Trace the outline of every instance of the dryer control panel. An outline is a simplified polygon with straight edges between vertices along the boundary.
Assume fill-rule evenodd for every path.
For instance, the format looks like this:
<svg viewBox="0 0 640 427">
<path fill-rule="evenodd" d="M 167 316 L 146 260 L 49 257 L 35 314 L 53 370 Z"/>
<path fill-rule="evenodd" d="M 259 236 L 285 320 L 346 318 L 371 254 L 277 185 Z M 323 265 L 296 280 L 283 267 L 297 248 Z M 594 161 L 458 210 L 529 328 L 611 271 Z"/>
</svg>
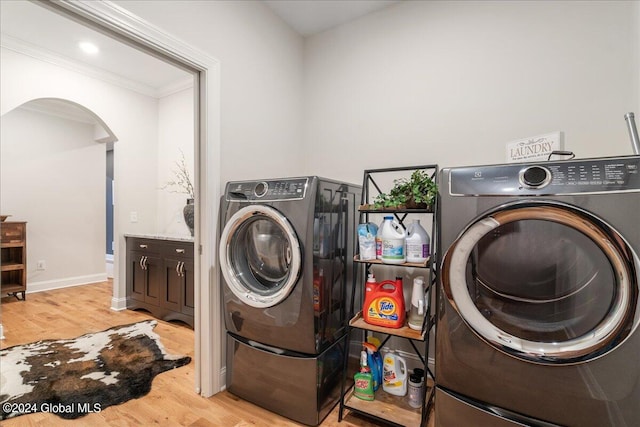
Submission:
<svg viewBox="0 0 640 427">
<path fill-rule="evenodd" d="M 304 199 L 309 178 L 291 178 L 287 179 L 252 181 L 229 182 L 226 187 L 225 196 L 227 201 L 266 201 L 289 200 L 297 200 Z"/>
<path fill-rule="evenodd" d="M 516 164 L 454 168 L 450 170 L 449 193 L 454 196 L 484 195 L 493 196 L 573 194 L 640 191 L 640 156 L 549 162 L 534 164 Z"/>
</svg>

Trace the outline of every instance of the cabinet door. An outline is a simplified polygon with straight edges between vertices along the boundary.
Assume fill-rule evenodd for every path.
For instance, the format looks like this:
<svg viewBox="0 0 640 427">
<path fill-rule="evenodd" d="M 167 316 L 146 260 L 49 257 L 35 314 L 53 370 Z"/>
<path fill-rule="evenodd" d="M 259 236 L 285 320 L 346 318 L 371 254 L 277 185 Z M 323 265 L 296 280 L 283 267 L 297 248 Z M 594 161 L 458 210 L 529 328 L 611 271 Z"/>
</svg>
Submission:
<svg viewBox="0 0 640 427">
<path fill-rule="evenodd" d="M 162 291 L 161 305 L 173 311 L 180 312 L 187 315 L 194 315 L 194 275 L 193 260 L 185 258 L 174 257 L 164 259 L 165 282 Z"/>
<path fill-rule="evenodd" d="M 162 282 L 162 267 L 161 258 L 156 255 L 149 255 L 145 252 L 131 251 L 127 259 L 129 270 L 127 277 L 127 287 L 130 297 L 134 300 L 154 305 L 159 305 L 160 289 Z"/>
<path fill-rule="evenodd" d="M 139 252 L 131 251 L 127 257 L 127 288 L 129 296 L 134 300 L 144 302 L 145 298 L 145 291 L 147 279 L 146 271 L 142 268 L 141 264 L 144 254 Z"/>
<path fill-rule="evenodd" d="M 194 263 L 192 259 L 188 260 L 185 260 L 183 266 L 183 277 L 184 281 L 183 294 L 183 303 L 181 307 L 181 312 L 184 314 L 193 316 L 195 309 L 194 286 Z"/>
<path fill-rule="evenodd" d="M 160 305 L 160 299 L 163 282 L 163 265 L 162 258 L 156 255 L 148 255 L 144 264 L 146 271 L 146 283 L 144 299 L 146 303 L 158 306 Z"/>
<path fill-rule="evenodd" d="M 162 286 L 160 303 L 163 307 L 176 312 L 180 312 L 181 301 L 181 297 L 184 279 L 181 273 L 182 260 L 176 257 L 171 258 L 165 258 L 163 263 L 164 273 L 164 282 Z"/>
</svg>

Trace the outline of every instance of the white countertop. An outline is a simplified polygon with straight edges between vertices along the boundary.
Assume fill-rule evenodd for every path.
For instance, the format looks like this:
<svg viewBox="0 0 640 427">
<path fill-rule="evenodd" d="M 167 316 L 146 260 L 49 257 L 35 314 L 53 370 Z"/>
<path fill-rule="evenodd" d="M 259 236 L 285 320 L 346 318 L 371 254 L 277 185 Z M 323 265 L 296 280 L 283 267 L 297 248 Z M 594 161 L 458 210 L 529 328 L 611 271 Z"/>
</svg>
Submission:
<svg viewBox="0 0 640 427">
<path fill-rule="evenodd" d="M 128 237 L 138 238 L 153 239 L 169 241 L 194 242 L 194 237 L 176 236 L 153 235 L 145 234 L 124 234 L 125 238 Z"/>
</svg>

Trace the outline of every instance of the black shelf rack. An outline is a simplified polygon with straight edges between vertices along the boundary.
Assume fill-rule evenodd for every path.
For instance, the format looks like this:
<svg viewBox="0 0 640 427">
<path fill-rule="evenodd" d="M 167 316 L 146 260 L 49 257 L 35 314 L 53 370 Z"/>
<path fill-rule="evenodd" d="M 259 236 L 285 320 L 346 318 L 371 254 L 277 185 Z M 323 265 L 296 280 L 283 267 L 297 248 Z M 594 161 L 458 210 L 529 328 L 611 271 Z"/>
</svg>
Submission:
<svg viewBox="0 0 640 427">
<path fill-rule="evenodd" d="M 405 398 L 390 395 L 379 388 L 373 401 L 364 401 L 353 396 L 353 383 L 346 380 L 354 371 L 353 361 L 359 359 L 349 356 L 349 349 L 345 352 L 343 377 L 339 413 L 339 422 L 343 419 L 346 410 L 353 411 L 392 426 L 426 425 L 433 408 L 435 393 L 435 376 L 429 366 L 429 352 L 431 332 L 435 330 L 436 319 L 435 312 L 432 308 L 435 301 L 435 291 L 438 272 L 436 251 L 438 251 L 437 196 L 434 205 L 426 208 L 388 209 L 373 209 L 373 202 L 378 195 L 394 185 L 395 179 L 406 178 L 415 170 L 425 171 L 437 185 L 438 168 L 436 164 L 364 170 L 362 201 L 359 211 L 361 223 L 369 222 L 371 215 L 384 214 L 392 214 L 401 225 L 406 228 L 404 223 L 410 216 L 421 215 L 431 215 L 430 256 L 425 263 L 384 264 L 378 260 L 360 260 L 357 245 L 354 260 L 353 286 L 349 306 L 349 325 L 347 329 L 347 342 L 351 342 L 353 333 L 360 333 L 364 341 L 371 333 L 384 334 L 380 348 L 393 336 L 408 340 L 423 366 L 425 374 L 425 392 L 422 406 L 416 409 L 409 406 Z M 427 272 L 425 281 L 430 301 L 425 312 L 425 320 L 421 331 L 414 330 L 405 325 L 398 329 L 387 328 L 368 324 L 364 320 L 360 309 L 364 285 L 364 281 L 373 266 L 379 265 L 398 268 L 424 268 Z"/>
</svg>

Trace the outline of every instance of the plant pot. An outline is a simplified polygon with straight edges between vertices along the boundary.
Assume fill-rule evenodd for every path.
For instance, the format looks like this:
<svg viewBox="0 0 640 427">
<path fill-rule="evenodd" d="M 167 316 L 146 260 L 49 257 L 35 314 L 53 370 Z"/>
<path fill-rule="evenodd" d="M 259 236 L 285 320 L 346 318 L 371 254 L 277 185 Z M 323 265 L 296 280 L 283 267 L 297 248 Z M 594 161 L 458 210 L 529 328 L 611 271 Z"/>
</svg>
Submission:
<svg viewBox="0 0 640 427">
<path fill-rule="evenodd" d="M 194 199 L 189 198 L 191 199 L 187 199 L 187 203 L 183 209 L 183 214 L 185 223 L 189 229 L 191 236 L 194 236 Z"/>
</svg>

